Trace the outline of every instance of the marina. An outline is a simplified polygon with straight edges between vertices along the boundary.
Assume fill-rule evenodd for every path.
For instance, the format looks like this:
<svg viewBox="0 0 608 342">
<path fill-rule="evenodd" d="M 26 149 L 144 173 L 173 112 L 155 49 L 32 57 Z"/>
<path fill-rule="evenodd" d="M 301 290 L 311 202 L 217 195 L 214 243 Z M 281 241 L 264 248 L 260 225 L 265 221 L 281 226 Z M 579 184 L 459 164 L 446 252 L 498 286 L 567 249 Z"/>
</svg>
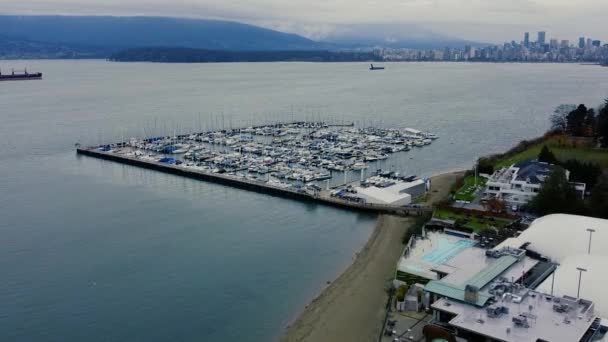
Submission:
<svg viewBox="0 0 608 342">
<path fill-rule="evenodd" d="M 77 147 L 78 154 L 110 160 L 193 178 L 276 195 L 318 202 L 358 210 L 381 212 L 403 215 L 414 215 L 430 209 L 423 206 L 412 204 L 413 200 L 422 196 L 429 190 L 430 182 L 413 175 L 403 174 L 396 170 L 384 170 L 377 167 L 393 154 L 402 153 L 429 145 L 438 138 L 435 134 L 410 128 L 381 128 L 371 127 L 359 128 L 352 124 L 329 124 L 322 122 L 294 122 L 252 127 L 140 139 L 132 138 L 127 141 L 90 147 Z M 358 181 L 351 180 L 358 174 Z"/>
</svg>

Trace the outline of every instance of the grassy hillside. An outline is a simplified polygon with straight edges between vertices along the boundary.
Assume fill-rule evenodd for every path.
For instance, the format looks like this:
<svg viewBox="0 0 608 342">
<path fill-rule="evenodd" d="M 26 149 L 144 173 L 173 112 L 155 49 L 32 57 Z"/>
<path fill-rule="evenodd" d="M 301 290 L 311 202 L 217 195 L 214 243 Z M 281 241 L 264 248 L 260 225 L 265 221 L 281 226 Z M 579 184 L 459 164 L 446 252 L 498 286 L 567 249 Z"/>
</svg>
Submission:
<svg viewBox="0 0 608 342">
<path fill-rule="evenodd" d="M 579 142 L 570 139 L 567 137 L 560 136 L 556 137 L 550 137 L 541 142 L 537 143 L 514 155 L 500 160 L 495 164 L 495 168 L 507 167 L 515 163 L 525 160 L 532 159 L 536 159 L 543 146 L 547 145 L 559 161 L 564 161 L 574 159 L 584 162 L 592 162 L 598 164 L 604 169 L 608 169 L 608 150 L 585 146 Z"/>
</svg>

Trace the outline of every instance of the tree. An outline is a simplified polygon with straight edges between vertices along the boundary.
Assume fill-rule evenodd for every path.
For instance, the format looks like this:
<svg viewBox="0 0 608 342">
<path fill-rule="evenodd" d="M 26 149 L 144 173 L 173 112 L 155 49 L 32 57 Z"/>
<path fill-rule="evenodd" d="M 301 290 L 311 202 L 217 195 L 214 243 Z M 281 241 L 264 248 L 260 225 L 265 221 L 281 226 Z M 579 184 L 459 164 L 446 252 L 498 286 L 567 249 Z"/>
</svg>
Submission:
<svg viewBox="0 0 608 342">
<path fill-rule="evenodd" d="M 479 158 L 477 167 L 478 173 L 491 174 L 494 172 L 494 166 L 492 160 L 491 160 L 487 158 Z"/>
<path fill-rule="evenodd" d="M 586 189 L 590 190 L 594 187 L 602 173 L 602 168 L 597 164 L 592 162 L 584 163 L 586 162 L 581 162 L 575 159 L 571 159 L 561 164 L 564 168 L 570 172 L 569 180 L 572 182 L 581 182 L 586 184 Z"/>
<path fill-rule="evenodd" d="M 590 214 L 593 216 L 601 218 L 608 219 L 608 175 L 604 175 L 600 177 L 599 181 L 593 190 L 591 196 L 589 200 Z"/>
<path fill-rule="evenodd" d="M 583 135 L 589 137 L 594 137 L 596 134 L 597 123 L 596 118 L 595 111 L 593 108 L 589 108 L 583 125 Z"/>
<path fill-rule="evenodd" d="M 538 194 L 530 203 L 530 209 L 540 215 L 546 215 L 555 213 L 578 214 L 584 214 L 585 210 L 583 201 L 577 193 L 573 186 L 566 180 L 565 170 L 557 166 L 543 184 Z"/>
<path fill-rule="evenodd" d="M 544 145 L 540 152 L 538 156 L 538 161 L 553 164 L 558 164 L 558 161 L 554 154 L 550 151 L 546 145 Z"/>
<path fill-rule="evenodd" d="M 558 130 L 566 133 L 568 126 L 568 119 L 567 121 L 568 114 L 576 109 L 576 105 L 572 104 L 561 104 L 556 108 L 550 118 L 551 124 L 551 128 L 554 130 Z"/>
<path fill-rule="evenodd" d="M 604 106 L 600 109 L 599 114 L 597 120 L 598 121 L 597 126 L 597 132 L 602 147 L 608 147 L 608 98 L 606 98 Z"/>
<path fill-rule="evenodd" d="M 583 103 L 574 110 L 570 112 L 567 116 L 567 132 L 573 136 L 584 136 L 584 129 L 588 111 L 587 107 Z"/>
<path fill-rule="evenodd" d="M 506 207 L 505 202 L 497 198 L 494 197 L 487 200 L 487 201 L 483 203 L 484 208 L 489 211 L 493 213 L 500 213 L 504 212 Z"/>
</svg>

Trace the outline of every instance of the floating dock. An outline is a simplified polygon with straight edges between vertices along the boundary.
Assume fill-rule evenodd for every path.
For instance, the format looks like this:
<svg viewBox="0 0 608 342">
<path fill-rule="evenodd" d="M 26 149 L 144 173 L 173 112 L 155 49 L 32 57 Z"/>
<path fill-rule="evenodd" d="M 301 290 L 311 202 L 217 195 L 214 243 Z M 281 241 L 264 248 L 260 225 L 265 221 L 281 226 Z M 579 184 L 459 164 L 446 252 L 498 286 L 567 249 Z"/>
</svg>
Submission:
<svg viewBox="0 0 608 342">
<path fill-rule="evenodd" d="M 358 203 L 331 196 L 329 191 L 319 191 L 314 193 L 300 189 L 298 190 L 283 188 L 274 186 L 266 182 L 247 179 L 243 179 L 232 176 L 188 168 L 178 165 L 167 164 L 152 160 L 145 160 L 130 156 L 121 155 L 110 152 L 102 151 L 95 147 L 85 148 L 77 147 L 77 154 L 121 163 L 167 173 L 210 182 L 231 186 L 242 189 L 289 198 L 319 203 L 352 210 L 369 212 L 393 214 L 403 216 L 416 216 L 432 210 L 430 207 L 420 206 L 395 206 L 367 203 Z"/>
</svg>

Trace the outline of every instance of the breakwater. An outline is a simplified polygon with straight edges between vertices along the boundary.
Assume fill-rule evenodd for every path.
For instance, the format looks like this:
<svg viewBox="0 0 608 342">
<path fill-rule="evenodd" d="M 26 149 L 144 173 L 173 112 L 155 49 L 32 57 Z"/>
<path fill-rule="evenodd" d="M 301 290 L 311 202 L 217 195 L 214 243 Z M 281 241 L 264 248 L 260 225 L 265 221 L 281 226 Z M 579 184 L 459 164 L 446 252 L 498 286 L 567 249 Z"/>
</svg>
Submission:
<svg viewBox="0 0 608 342">
<path fill-rule="evenodd" d="M 330 196 L 329 191 L 310 192 L 303 190 L 296 190 L 279 187 L 274 186 L 265 182 L 261 181 L 238 178 L 232 176 L 188 168 L 179 165 L 167 164 L 152 160 L 141 159 L 131 156 L 121 155 L 111 152 L 102 151 L 95 147 L 85 148 L 77 147 L 76 152 L 80 155 L 97 158 L 167 173 L 186 177 L 220 184 L 257 192 L 294 199 L 315 202 L 351 210 L 391 214 L 404 216 L 417 215 L 433 210 L 429 207 L 421 206 L 397 206 L 367 203 L 354 202 Z"/>
</svg>

